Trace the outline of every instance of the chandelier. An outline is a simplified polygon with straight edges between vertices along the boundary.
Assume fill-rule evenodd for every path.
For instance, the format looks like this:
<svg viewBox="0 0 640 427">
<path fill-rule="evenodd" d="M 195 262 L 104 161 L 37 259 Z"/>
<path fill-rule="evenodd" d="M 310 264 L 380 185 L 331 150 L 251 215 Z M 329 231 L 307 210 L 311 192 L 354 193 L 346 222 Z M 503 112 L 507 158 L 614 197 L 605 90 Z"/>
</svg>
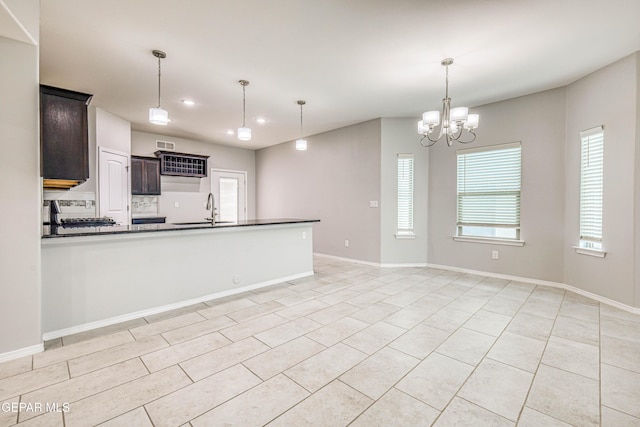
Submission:
<svg viewBox="0 0 640 427">
<path fill-rule="evenodd" d="M 474 130 L 478 127 L 479 119 L 479 114 L 469 114 L 467 107 L 450 108 L 451 101 L 448 91 L 448 66 L 453 63 L 453 58 L 446 58 L 441 61 L 441 65 L 445 67 L 446 71 L 446 81 L 445 98 L 441 101 L 443 102 L 442 115 L 442 123 L 440 124 L 440 112 L 436 110 L 424 112 L 422 120 L 418 121 L 418 134 L 423 135 L 420 140 L 420 144 L 425 147 L 431 147 L 444 136 L 449 147 L 455 141 L 466 144 L 474 141 L 476 137 Z M 431 138 L 435 128 L 440 125 L 440 127 L 437 138 Z"/>
</svg>

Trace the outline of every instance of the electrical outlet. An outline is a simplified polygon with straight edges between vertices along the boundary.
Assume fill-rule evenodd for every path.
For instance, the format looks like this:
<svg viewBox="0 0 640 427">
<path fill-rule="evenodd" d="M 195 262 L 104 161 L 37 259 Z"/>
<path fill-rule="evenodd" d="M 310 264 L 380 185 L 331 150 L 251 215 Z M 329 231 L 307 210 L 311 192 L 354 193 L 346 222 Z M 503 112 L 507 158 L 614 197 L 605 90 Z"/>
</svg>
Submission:
<svg viewBox="0 0 640 427">
<path fill-rule="evenodd" d="M 174 208 L 179 208 L 179 202 L 175 201 L 177 202 L 174 202 Z"/>
<path fill-rule="evenodd" d="M 345 240 L 344 243 L 345 247 L 347 247 L 348 249 L 349 245 L 349 240 Z"/>
<path fill-rule="evenodd" d="M 378 208 L 379 206 L 378 201 L 370 201 L 370 208 Z"/>
<path fill-rule="evenodd" d="M 303 240 L 306 239 L 306 233 L 304 230 L 302 233 L 302 238 Z"/>
<path fill-rule="evenodd" d="M 499 258 L 499 251 L 497 250 L 493 250 L 492 253 L 492 259 L 494 260 L 498 260 Z"/>
</svg>

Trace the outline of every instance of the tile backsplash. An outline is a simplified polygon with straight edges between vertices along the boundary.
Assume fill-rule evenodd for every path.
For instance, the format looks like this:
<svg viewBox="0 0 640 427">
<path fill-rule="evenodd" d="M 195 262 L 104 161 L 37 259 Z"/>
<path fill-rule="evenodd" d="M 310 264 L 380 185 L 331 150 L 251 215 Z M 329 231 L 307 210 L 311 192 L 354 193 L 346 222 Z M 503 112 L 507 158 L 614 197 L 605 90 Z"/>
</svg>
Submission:
<svg viewBox="0 0 640 427">
<path fill-rule="evenodd" d="M 132 217 L 136 218 L 145 217 L 153 217 L 158 216 L 159 211 L 158 208 L 158 196 L 137 196 L 133 195 L 132 198 Z"/>
<path fill-rule="evenodd" d="M 96 209 L 95 193 L 81 192 L 71 192 L 67 191 L 63 192 L 49 191 L 45 191 L 43 195 L 44 199 L 43 204 L 43 221 L 47 222 L 49 219 L 49 208 L 51 200 L 57 200 L 61 211 L 59 218 L 92 218 L 97 216 Z"/>
</svg>

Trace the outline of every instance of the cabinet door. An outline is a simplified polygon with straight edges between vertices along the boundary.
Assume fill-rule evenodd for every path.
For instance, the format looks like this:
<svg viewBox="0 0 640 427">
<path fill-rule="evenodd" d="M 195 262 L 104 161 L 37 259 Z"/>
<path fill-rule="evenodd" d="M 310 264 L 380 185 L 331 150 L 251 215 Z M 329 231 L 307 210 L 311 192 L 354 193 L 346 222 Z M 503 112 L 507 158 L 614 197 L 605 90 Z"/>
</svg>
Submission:
<svg viewBox="0 0 640 427">
<path fill-rule="evenodd" d="M 46 94 L 41 94 L 41 117 L 43 177 L 47 179 L 67 179 L 85 181 L 89 176 L 87 125 L 87 119 L 86 106 L 84 102 L 62 97 Z"/>
<path fill-rule="evenodd" d="M 67 180 L 82 182 L 89 178 L 87 106 L 93 95 L 42 85 L 40 89 L 41 127 L 41 171 L 44 179 Z"/>
<path fill-rule="evenodd" d="M 160 178 L 160 160 L 144 160 L 144 177 L 143 181 L 146 184 L 144 190 L 147 195 L 161 195 Z"/>
<path fill-rule="evenodd" d="M 141 195 L 145 194 L 144 192 L 143 179 L 143 170 L 144 160 L 131 157 L 131 195 Z"/>
</svg>

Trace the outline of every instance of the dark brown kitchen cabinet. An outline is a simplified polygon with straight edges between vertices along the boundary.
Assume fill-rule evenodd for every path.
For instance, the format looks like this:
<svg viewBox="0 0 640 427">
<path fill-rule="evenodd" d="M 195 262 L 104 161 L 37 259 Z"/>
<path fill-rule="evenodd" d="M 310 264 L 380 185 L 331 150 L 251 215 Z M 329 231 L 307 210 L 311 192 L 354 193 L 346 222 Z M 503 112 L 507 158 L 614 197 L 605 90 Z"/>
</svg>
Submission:
<svg viewBox="0 0 640 427">
<path fill-rule="evenodd" d="M 161 195 L 160 172 L 160 159 L 154 158 L 131 156 L 131 195 Z"/>
<path fill-rule="evenodd" d="M 41 155 L 41 171 L 45 188 L 67 189 L 86 181 L 89 177 L 88 128 L 88 122 L 87 107 L 93 95 L 48 86 L 40 85 Z"/>
<path fill-rule="evenodd" d="M 161 166 L 160 173 L 163 175 L 193 177 L 202 178 L 207 176 L 207 160 L 209 156 L 203 155 L 191 154 L 160 150 L 155 152 L 155 155 L 161 160 Z"/>
</svg>

